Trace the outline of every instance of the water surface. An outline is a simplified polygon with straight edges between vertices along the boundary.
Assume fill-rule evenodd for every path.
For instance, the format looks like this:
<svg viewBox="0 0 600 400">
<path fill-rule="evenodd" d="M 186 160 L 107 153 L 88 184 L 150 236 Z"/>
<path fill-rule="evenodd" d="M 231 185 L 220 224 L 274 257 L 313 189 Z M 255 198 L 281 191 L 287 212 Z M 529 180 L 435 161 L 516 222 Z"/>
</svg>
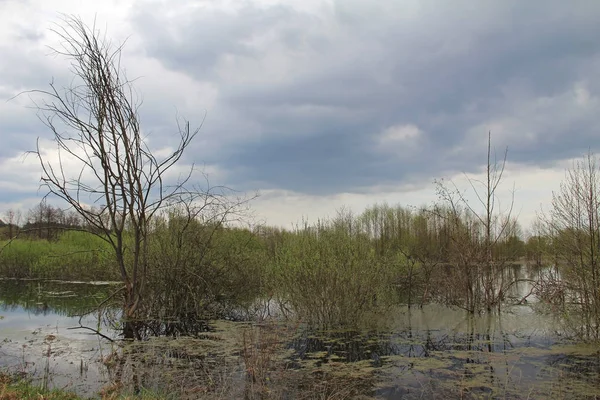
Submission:
<svg viewBox="0 0 600 400">
<path fill-rule="evenodd" d="M 67 388 L 81 394 L 94 393 L 109 380 L 107 372 L 101 361 L 104 356 L 110 354 L 112 347 L 109 342 L 89 330 L 77 328 L 84 325 L 99 330 L 111 337 L 116 337 L 117 333 L 108 326 L 94 314 L 79 318 L 99 303 L 115 288 L 114 284 L 99 282 L 90 283 L 53 281 L 49 282 L 32 281 L 0 280 L 0 368 L 11 373 L 16 373 L 34 377 L 37 383 L 51 387 Z"/>
<path fill-rule="evenodd" d="M 91 395 L 118 379 L 130 392 L 142 387 L 177 394 L 181 398 L 355 398 L 405 399 L 418 398 L 509 398 L 513 399 L 578 398 L 594 398 L 600 394 L 600 354 L 597 347 L 572 343 L 563 337 L 559 322 L 551 316 L 535 312 L 535 302 L 507 307 L 504 312 L 472 316 L 461 310 L 435 305 L 420 307 L 397 307 L 357 328 L 332 331 L 313 330 L 298 322 L 272 321 L 252 322 L 208 321 L 210 329 L 197 337 L 157 338 L 121 348 L 85 329 L 72 329 L 81 325 L 91 327 L 114 339 L 119 339 L 119 331 L 93 313 L 80 319 L 79 315 L 91 310 L 117 288 L 108 283 L 17 281 L 3 280 L 0 286 L 0 367 L 11 372 L 28 374 L 49 387 L 68 388 L 80 394 Z M 524 285 L 515 288 L 514 299 L 523 296 L 530 288 Z"/>
</svg>

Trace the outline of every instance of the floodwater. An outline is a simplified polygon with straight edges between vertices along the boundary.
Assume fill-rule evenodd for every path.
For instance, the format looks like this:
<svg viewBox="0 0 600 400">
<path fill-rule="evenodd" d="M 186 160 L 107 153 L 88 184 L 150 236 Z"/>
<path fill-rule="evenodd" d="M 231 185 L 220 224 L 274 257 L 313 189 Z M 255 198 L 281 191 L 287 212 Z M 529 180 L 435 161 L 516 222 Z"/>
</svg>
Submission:
<svg viewBox="0 0 600 400">
<path fill-rule="evenodd" d="M 88 330 L 77 328 L 83 326 L 98 328 L 98 316 L 88 315 L 80 319 L 78 315 L 89 311 L 114 289 L 114 285 L 102 282 L 85 283 L 0 280 L 0 369 L 5 372 L 34 377 L 35 382 L 48 387 L 64 388 L 83 394 L 94 393 L 109 380 L 109 374 L 100 361 L 114 349 L 108 341 Z M 116 336 L 116 332 L 110 330 L 106 324 L 100 324 L 101 331 L 110 336 Z"/>
<path fill-rule="evenodd" d="M 81 326 L 78 315 L 91 309 L 115 289 L 114 285 L 98 283 L 0 281 L 0 367 L 11 372 L 29 374 L 50 387 L 67 388 L 80 394 L 93 395 L 119 381 L 119 386 L 133 392 L 143 388 L 169 393 L 179 393 L 178 398 L 267 398 L 271 399 L 362 398 L 396 399 L 437 398 L 568 399 L 600 397 L 600 353 L 597 346 L 572 343 L 563 337 L 559 322 L 551 316 L 536 312 L 535 301 L 506 308 L 503 313 L 471 316 L 462 311 L 437 305 L 389 310 L 384 317 L 370 322 L 362 329 L 331 331 L 313 331 L 301 324 L 278 321 L 247 322 L 209 321 L 210 329 L 195 338 L 156 338 L 140 343 L 120 347 L 86 329 L 68 329 Z M 118 339 L 118 332 L 92 314 L 81 319 L 81 325 L 91 327 L 114 339 Z M 522 297 L 530 288 L 525 285 L 515 288 L 514 298 Z"/>
</svg>

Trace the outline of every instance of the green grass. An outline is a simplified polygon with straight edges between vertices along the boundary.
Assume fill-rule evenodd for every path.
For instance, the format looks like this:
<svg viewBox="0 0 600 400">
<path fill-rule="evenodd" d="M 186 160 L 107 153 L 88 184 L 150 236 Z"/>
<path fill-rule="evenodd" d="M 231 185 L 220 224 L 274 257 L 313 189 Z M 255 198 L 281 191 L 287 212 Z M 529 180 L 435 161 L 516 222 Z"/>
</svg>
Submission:
<svg viewBox="0 0 600 400">
<path fill-rule="evenodd" d="M 8 278 L 27 278 L 76 280 L 109 280 L 118 279 L 117 270 L 114 264 L 111 251 L 108 245 L 98 237 L 84 232 L 73 232 L 64 232 L 57 241 L 25 239 L 16 239 L 11 242 L 5 241 L 0 243 L 0 276 Z"/>
<path fill-rule="evenodd" d="M 173 399 L 173 397 L 161 395 L 146 391 L 141 391 L 140 395 L 126 395 L 110 390 L 104 393 L 89 397 L 81 397 L 73 393 L 67 391 L 54 389 L 55 390 L 47 390 L 33 384 L 25 379 L 15 379 L 7 374 L 0 373 L 0 400 L 79 400 L 90 399 L 113 400 L 168 400 Z"/>
<path fill-rule="evenodd" d="M 19 399 L 24 400 L 76 400 L 81 398 L 71 393 L 56 390 L 48 391 L 31 385 L 23 381 L 16 383 L 5 383 L 0 385 L 0 400 L 15 400 Z"/>
</svg>

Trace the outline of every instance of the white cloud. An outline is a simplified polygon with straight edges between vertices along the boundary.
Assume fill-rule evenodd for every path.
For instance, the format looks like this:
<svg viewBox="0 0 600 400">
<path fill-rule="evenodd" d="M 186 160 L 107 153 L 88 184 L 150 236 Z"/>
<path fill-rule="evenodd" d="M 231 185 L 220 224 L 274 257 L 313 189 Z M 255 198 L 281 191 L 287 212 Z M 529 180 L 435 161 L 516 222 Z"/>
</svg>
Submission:
<svg viewBox="0 0 600 400">
<path fill-rule="evenodd" d="M 410 125 L 399 125 L 393 126 L 388 128 L 383 131 L 379 138 L 382 144 L 405 143 L 409 141 L 413 141 L 421 136 L 422 134 L 421 130 L 417 126 L 409 124 Z"/>
<path fill-rule="evenodd" d="M 9 193 L 32 193 L 37 191 L 39 187 L 41 174 L 39 162 L 34 154 L 23 154 L 3 159 L 0 162 L 0 171 L 5 171 L 0 180 L 0 192 Z"/>
<path fill-rule="evenodd" d="M 424 133 L 416 126 L 412 124 L 408 124 L 404 125 L 395 125 L 387 128 L 380 133 L 376 138 L 376 146 L 379 151 L 386 152 L 392 152 L 398 154 L 408 155 L 410 152 L 414 152 L 421 143 L 424 138 Z"/>
<path fill-rule="evenodd" d="M 580 106 L 584 107 L 596 104 L 598 104 L 598 100 L 596 97 L 592 96 L 585 83 L 583 82 L 577 82 L 574 86 L 573 90 L 576 104 Z"/>
<path fill-rule="evenodd" d="M 418 207 L 432 204 L 438 201 L 434 182 L 424 182 L 420 185 L 407 185 L 403 187 L 382 186 L 373 188 L 370 193 L 341 193 L 329 196 L 312 196 L 287 191 L 273 190 L 263 191 L 260 197 L 252 203 L 258 217 L 262 217 L 268 224 L 289 228 L 305 219 L 312 223 L 320 218 L 333 217 L 343 205 L 356 213 L 361 213 L 364 209 L 377 203 L 387 202 L 388 204 Z M 554 168 L 533 167 L 519 164 L 507 164 L 502 183 L 497 190 L 498 202 L 497 212 L 506 212 L 514 200 L 513 216 L 517 217 L 524 229 L 529 229 L 542 209 L 547 210 L 551 207 L 552 191 L 557 189 L 564 176 L 564 168 L 570 165 L 573 160 L 566 160 Z M 465 174 L 461 174 L 445 177 L 447 181 L 452 180 L 459 189 L 465 193 L 465 197 L 475 209 L 481 211 Z M 483 173 L 467 175 L 473 180 L 483 181 L 485 177 Z"/>
</svg>

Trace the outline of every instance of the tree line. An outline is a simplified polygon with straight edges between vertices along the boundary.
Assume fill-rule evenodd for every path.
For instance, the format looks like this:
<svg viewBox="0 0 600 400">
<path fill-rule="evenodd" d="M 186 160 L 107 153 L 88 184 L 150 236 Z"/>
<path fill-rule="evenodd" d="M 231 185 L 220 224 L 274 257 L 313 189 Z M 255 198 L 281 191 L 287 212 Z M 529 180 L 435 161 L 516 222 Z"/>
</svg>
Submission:
<svg viewBox="0 0 600 400">
<path fill-rule="evenodd" d="M 45 199 L 26 211 L 11 209 L 6 210 L 0 218 L 0 239 L 7 240 L 17 237 L 32 239 L 57 240 L 62 232 L 66 230 L 78 230 L 87 231 L 93 229 L 75 210 L 66 210 L 58 206 L 51 205 Z"/>
</svg>

